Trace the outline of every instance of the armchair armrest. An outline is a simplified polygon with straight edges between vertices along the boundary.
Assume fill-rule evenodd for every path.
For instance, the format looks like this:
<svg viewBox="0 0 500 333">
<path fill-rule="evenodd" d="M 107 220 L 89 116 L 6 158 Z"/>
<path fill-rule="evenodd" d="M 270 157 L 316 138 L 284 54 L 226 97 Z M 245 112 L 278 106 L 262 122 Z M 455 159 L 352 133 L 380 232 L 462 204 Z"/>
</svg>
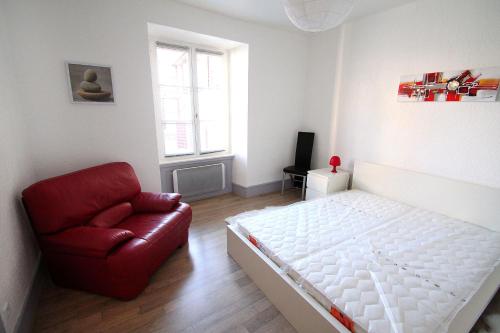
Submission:
<svg viewBox="0 0 500 333">
<path fill-rule="evenodd" d="M 171 211 L 179 202 L 181 195 L 177 193 L 163 193 L 141 192 L 133 199 L 131 203 L 135 212 L 140 213 L 165 213 Z"/>
<path fill-rule="evenodd" d="M 42 236 L 41 240 L 44 250 L 51 252 L 74 255 L 93 257 L 106 257 L 111 250 L 119 244 L 135 237 L 134 233 L 128 230 L 108 228 L 101 228 L 82 226 L 80 227 L 71 228 L 54 235 Z"/>
</svg>

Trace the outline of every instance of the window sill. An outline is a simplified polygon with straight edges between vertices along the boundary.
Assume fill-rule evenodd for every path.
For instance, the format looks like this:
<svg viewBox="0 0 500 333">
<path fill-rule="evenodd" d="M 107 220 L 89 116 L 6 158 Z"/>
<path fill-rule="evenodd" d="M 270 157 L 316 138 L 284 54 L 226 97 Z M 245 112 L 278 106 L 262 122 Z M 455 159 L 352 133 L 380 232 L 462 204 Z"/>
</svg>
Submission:
<svg viewBox="0 0 500 333">
<path fill-rule="evenodd" d="M 233 159 L 234 155 L 227 152 L 222 152 L 209 154 L 198 156 L 189 156 L 167 157 L 161 157 L 159 163 L 160 166 L 179 165 L 185 164 L 189 164 L 195 162 L 205 162 L 213 160 L 229 159 Z"/>
</svg>

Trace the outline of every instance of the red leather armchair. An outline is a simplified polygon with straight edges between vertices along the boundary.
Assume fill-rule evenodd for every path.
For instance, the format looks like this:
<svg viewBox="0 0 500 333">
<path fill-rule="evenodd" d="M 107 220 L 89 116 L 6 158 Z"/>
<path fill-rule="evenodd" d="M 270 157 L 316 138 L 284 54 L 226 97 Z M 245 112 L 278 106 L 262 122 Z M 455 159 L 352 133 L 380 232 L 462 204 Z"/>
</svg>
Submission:
<svg viewBox="0 0 500 333">
<path fill-rule="evenodd" d="M 134 298 L 147 286 L 150 277 L 173 251 L 188 242 L 188 230 L 192 217 L 192 212 L 189 205 L 179 202 L 181 196 L 177 194 L 162 194 L 143 192 L 132 167 L 128 163 L 118 162 L 94 167 L 38 182 L 23 190 L 23 200 L 51 275 L 56 284 L 66 287 L 84 290 L 125 300 Z"/>
</svg>

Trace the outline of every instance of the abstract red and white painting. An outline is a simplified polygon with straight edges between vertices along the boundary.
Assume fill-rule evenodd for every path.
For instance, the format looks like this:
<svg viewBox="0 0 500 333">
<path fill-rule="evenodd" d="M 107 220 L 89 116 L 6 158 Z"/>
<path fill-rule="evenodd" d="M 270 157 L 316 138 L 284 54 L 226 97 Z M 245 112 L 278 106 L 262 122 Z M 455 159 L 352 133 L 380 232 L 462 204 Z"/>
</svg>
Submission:
<svg viewBox="0 0 500 333">
<path fill-rule="evenodd" d="M 493 102 L 497 100 L 500 83 L 500 67 L 488 68 L 450 72 L 434 72 L 417 75 L 412 75 L 402 76 L 400 81 L 398 93 L 398 101 L 405 102 L 477 102 Z"/>
</svg>

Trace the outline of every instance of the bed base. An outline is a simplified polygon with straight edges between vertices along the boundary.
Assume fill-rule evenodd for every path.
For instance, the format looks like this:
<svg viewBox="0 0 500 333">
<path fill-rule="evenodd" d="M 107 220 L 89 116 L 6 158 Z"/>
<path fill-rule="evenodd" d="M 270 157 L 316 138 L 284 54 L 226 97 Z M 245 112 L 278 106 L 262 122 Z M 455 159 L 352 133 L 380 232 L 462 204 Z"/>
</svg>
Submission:
<svg viewBox="0 0 500 333">
<path fill-rule="evenodd" d="M 267 257 L 245 238 L 235 230 L 234 226 L 227 225 L 227 252 L 240 266 L 298 332 L 311 333 L 351 333 L 322 306 L 304 290 L 299 287 L 289 276 L 284 273 Z M 459 333 L 468 333 L 479 318 L 497 291 L 500 283 L 500 269 L 498 267 L 487 279 L 466 305 L 460 310 L 450 325 L 448 332 Z"/>
<path fill-rule="evenodd" d="M 235 226 L 227 225 L 227 250 L 229 255 L 234 259 L 274 305 L 292 325 L 298 332 L 317 333 L 350 333 L 346 328 L 304 290 L 299 287 L 289 276 L 284 273 L 266 256 L 261 252 L 248 240 L 235 230 Z"/>
<path fill-rule="evenodd" d="M 395 168 L 357 161 L 354 172 L 353 187 L 384 196 L 422 208 L 432 210 L 476 224 L 500 232 L 500 224 L 498 218 L 500 214 L 500 189 L 466 183 Z M 311 296 L 284 273 L 266 256 L 236 230 L 234 226 L 227 225 L 227 252 L 243 269 L 298 332 L 311 333 L 350 333 L 347 329 Z M 448 332 L 459 333 L 468 333 L 496 293 L 500 285 L 500 265 L 485 281 L 481 287 L 458 313 L 450 324 Z"/>
<path fill-rule="evenodd" d="M 420 208 L 436 212 L 490 229 L 500 233 L 500 189 L 431 175 L 408 170 L 365 162 L 356 161 L 353 174 L 352 188 L 361 190 L 382 196 Z"/>
</svg>

